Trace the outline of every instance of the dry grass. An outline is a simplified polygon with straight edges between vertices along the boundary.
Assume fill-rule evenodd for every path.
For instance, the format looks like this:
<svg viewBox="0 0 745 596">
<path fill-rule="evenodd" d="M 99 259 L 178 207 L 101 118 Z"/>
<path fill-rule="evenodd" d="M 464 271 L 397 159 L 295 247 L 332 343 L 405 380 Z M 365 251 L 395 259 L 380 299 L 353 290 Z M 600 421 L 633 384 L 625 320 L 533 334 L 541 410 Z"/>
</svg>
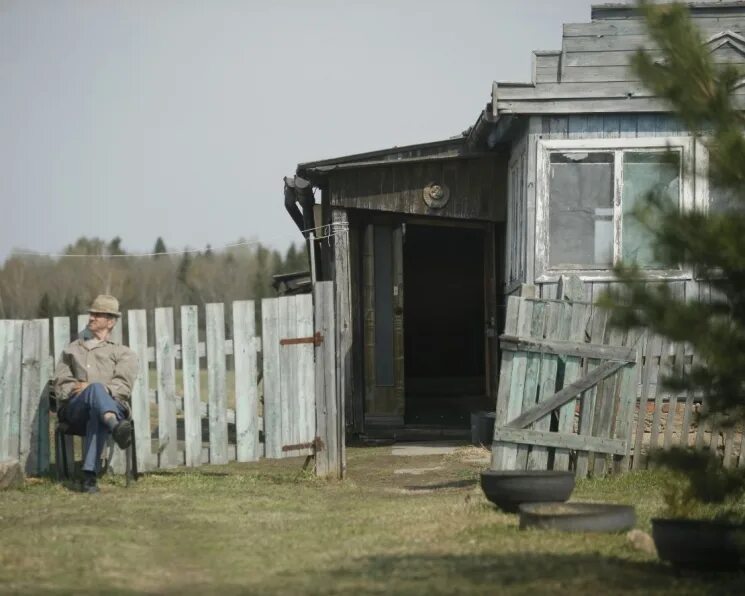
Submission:
<svg viewBox="0 0 745 596">
<path fill-rule="evenodd" d="M 272 461 L 149 474 L 133 487 L 124 488 L 118 479 L 106 479 L 98 496 L 80 495 L 49 481 L 30 483 L 24 490 L 0 493 L 0 593 L 108 593 L 415 594 L 620 594 L 684 594 L 739 593 L 745 575 L 680 575 L 630 546 L 622 535 L 580 535 L 518 530 L 516 517 L 498 512 L 483 498 L 477 484 L 483 452 L 465 449 L 448 456 L 396 457 L 383 447 L 349 449 L 349 479 L 342 483 L 321 481 L 300 471 L 302 459 Z M 582 483 L 575 498 L 636 503 L 640 527 L 648 531 L 650 517 L 660 506 L 657 477 L 648 472 Z M 415 474 L 394 474 L 401 469 L 425 471 Z"/>
</svg>

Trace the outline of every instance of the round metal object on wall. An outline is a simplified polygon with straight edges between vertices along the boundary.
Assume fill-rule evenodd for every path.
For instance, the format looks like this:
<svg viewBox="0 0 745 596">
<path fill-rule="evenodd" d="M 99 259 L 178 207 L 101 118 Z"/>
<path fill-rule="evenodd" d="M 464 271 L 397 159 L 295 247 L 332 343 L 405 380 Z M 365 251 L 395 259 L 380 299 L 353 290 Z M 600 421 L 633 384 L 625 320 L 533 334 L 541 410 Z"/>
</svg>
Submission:
<svg viewBox="0 0 745 596">
<path fill-rule="evenodd" d="M 441 209 L 447 204 L 450 198 L 450 189 L 445 185 L 432 182 L 423 188 L 423 197 L 424 201 L 429 208 L 436 209 Z"/>
</svg>

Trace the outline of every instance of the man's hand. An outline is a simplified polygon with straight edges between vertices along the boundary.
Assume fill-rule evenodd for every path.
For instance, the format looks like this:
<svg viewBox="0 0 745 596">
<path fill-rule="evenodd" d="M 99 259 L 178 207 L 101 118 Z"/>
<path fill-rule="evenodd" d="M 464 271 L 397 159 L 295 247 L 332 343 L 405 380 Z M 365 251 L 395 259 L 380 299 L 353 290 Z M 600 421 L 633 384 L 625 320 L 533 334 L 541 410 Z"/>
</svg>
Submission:
<svg viewBox="0 0 745 596">
<path fill-rule="evenodd" d="M 78 394 L 87 388 L 89 384 L 88 382 L 79 382 L 75 384 L 70 392 L 70 397 L 74 396 Z"/>
</svg>

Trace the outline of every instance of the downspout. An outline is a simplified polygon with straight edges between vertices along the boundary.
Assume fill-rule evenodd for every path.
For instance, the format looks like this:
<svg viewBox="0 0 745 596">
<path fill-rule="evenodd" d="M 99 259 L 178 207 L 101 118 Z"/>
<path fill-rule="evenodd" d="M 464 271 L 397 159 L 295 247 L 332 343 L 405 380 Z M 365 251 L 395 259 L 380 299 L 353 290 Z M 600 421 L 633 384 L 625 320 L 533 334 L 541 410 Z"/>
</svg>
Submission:
<svg viewBox="0 0 745 596">
<path fill-rule="evenodd" d="M 284 177 L 284 203 L 286 209 L 295 223 L 306 238 L 310 232 L 315 228 L 313 207 L 315 202 L 310 181 L 298 176 Z M 299 203 L 302 209 L 302 213 L 296 204 Z"/>
</svg>

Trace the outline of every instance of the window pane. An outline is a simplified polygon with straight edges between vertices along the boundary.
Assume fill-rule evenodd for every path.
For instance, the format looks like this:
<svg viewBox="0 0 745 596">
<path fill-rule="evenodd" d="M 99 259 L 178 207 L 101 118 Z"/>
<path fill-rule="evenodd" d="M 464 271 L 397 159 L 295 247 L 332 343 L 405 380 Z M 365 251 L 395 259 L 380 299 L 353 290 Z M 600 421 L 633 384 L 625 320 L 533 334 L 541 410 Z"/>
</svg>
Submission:
<svg viewBox="0 0 745 596">
<path fill-rule="evenodd" d="M 654 259 L 652 245 L 652 236 L 634 215 L 634 209 L 651 191 L 675 205 L 679 205 L 679 154 L 671 154 L 664 152 L 625 152 L 623 167 L 623 191 L 621 201 L 623 214 L 622 233 L 622 257 L 624 261 L 634 262 L 643 267 L 651 267 L 662 264 Z"/>
<path fill-rule="evenodd" d="M 551 154 L 550 159 L 551 164 L 549 190 L 549 265 L 610 266 L 613 258 L 613 153 L 590 153 L 568 152 Z"/>
</svg>

